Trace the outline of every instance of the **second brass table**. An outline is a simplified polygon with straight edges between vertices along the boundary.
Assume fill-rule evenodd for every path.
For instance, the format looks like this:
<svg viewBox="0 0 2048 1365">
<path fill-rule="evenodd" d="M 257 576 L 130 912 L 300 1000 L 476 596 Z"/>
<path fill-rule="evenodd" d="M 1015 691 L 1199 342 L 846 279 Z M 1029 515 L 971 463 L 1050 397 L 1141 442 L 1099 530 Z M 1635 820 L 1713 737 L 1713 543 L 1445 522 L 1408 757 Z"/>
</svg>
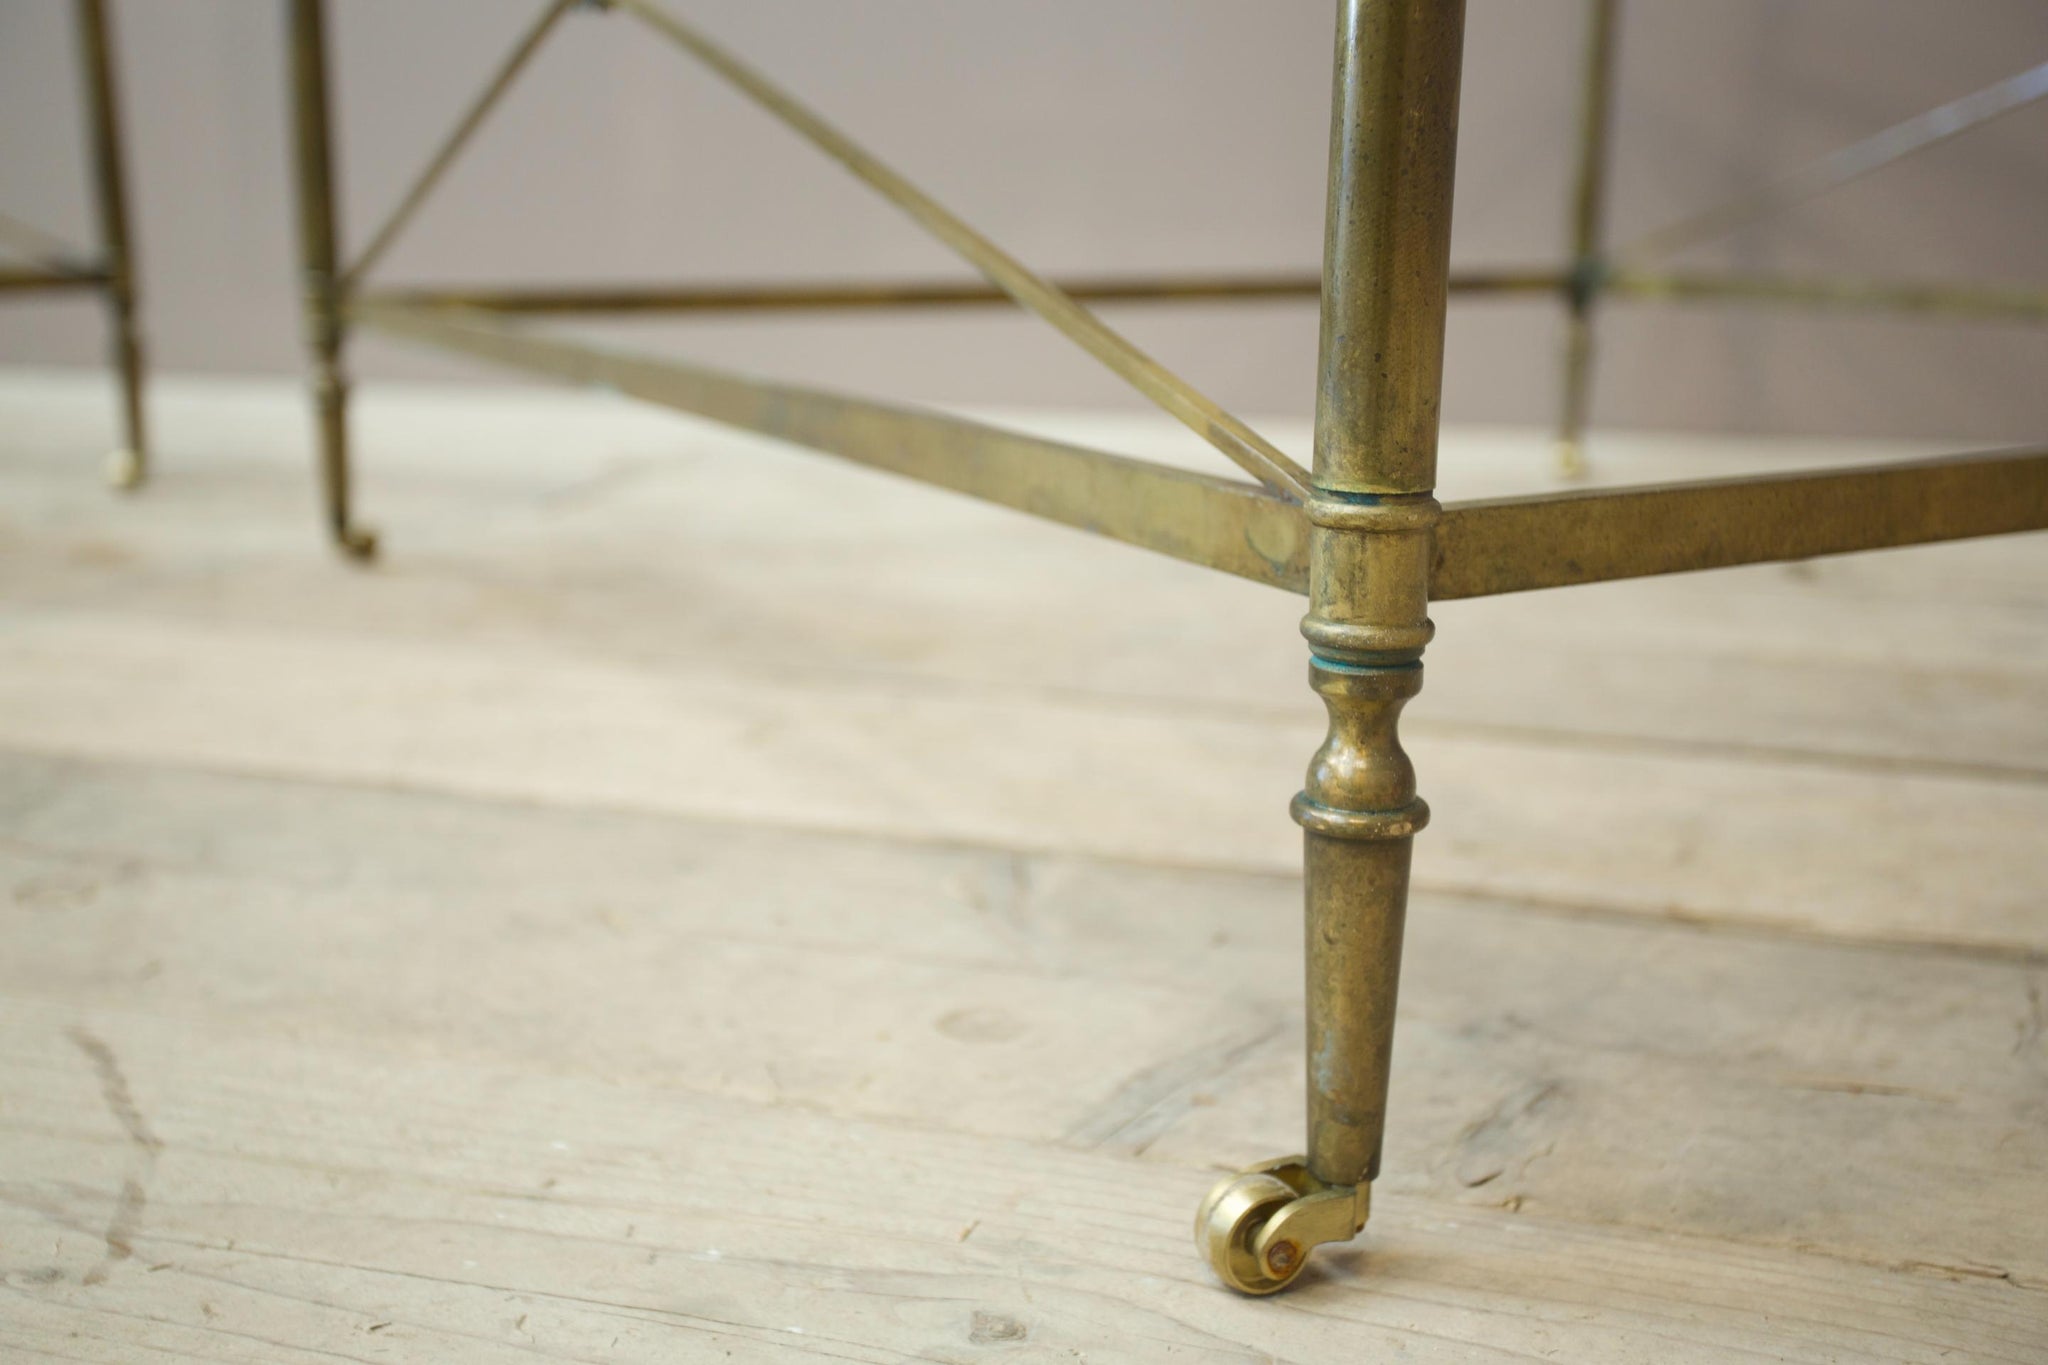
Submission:
<svg viewBox="0 0 2048 1365">
<path fill-rule="evenodd" d="M 0 214 L 0 247 L 28 261 L 24 267 L 0 267 L 0 294 L 82 289 L 100 292 L 107 304 L 113 361 L 119 383 L 121 442 L 108 458 L 108 480 L 118 488 L 134 488 L 144 480 L 149 462 L 144 405 L 144 356 L 137 316 L 137 291 L 111 25 L 106 0 L 75 0 L 95 205 L 102 240 L 96 257 L 77 251 L 50 233 L 6 214 Z"/>
</svg>

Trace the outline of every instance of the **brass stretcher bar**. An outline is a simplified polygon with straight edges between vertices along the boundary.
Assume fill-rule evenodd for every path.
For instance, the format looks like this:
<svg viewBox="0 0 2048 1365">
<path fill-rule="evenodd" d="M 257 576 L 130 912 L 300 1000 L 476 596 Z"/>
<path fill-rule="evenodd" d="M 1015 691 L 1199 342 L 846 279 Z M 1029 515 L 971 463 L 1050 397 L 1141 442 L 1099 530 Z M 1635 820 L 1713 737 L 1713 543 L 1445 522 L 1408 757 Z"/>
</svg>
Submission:
<svg viewBox="0 0 2048 1365">
<path fill-rule="evenodd" d="M 1449 504 L 1436 530 L 1432 598 L 1469 597 L 1985 536 L 2048 528 L 2048 447 L 1848 468 Z"/>
<path fill-rule="evenodd" d="M 1296 593 L 1307 593 L 1307 517 L 1299 504 L 1259 487 L 1017 433 L 947 415 L 737 376 L 698 366 L 534 334 L 477 310 L 366 299 L 348 309 L 349 320 L 397 337 L 567 382 L 590 385 L 891 472 Z M 1448 504 L 1437 527 L 1429 597 L 1445 600 L 2048 528 L 2048 449 L 1887 463 L 1877 466 Z"/>
<path fill-rule="evenodd" d="M 42 270 L 0 269 L 0 291 L 23 292 L 84 288 L 103 288 L 113 278 L 107 270 L 92 268 L 54 267 Z"/>
<path fill-rule="evenodd" d="M 61 239 L 13 216 L 0 213 L 0 254 L 25 259 L 27 266 L 0 265 L 0 294 L 88 289 L 102 293 L 107 306 L 113 361 L 120 387 L 121 444 L 110 454 L 107 467 L 108 482 L 119 489 L 137 488 L 146 474 L 148 449 L 143 402 L 145 364 L 137 313 L 135 268 L 131 244 L 121 127 L 112 53 L 112 31 L 105 0 L 75 0 L 94 197 L 101 240 L 98 254 L 79 253 Z"/>
<path fill-rule="evenodd" d="M 902 280 L 890 282 L 685 286 L 519 287 L 364 291 L 362 299 L 412 306 L 457 306 L 507 313 L 560 314 L 735 312 L 1009 305 L 1015 300 L 1000 288 L 971 281 Z M 1087 302 L 1194 302 L 1320 299 L 1321 276 L 1279 273 L 1267 275 L 1187 275 L 1103 277 L 1054 280 L 1051 284 L 1072 299 Z M 1563 286 L 1563 275 L 1555 271 L 1472 271 L 1452 274 L 1450 290 L 1467 294 L 1554 293 Z"/>
<path fill-rule="evenodd" d="M 362 281 L 573 2 L 549 0 L 352 268 L 341 267 L 328 106 L 323 0 L 289 0 L 305 291 L 328 525 L 346 552 L 366 556 L 375 540 L 351 519 L 343 345 L 354 325 L 529 372 L 590 384 L 939 486 L 1304 595 L 1311 684 L 1330 722 L 1290 811 L 1303 829 L 1307 1076 L 1305 1152 L 1261 1163 L 1216 1185 L 1196 1214 L 1196 1245 L 1226 1285 L 1260 1295 L 1294 1283 L 1314 1245 L 1349 1239 L 1363 1228 L 1380 1163 L 1412 841 L 1430 818 L 1397 730 L 1401 708 L 1421 687 L 1429 602 L 2048 527 L 2048 448 L 1655 487 L 1589 490 L 1441 506 L 1434 496 L 1446 305 L 1453 292 L 1560 295 L 1569 307 L 1563 437 L 1571 448 L 1587 414 L 1594 306 L 1599 296 L 1749 299 L 2028 320 L 2042 313 L 2048 292 L 1703 274 L 1647 268 L 1648 251 L 1610 259 L 1600 233 L 1617 0 L 1588 0 L 1588 56 L 1572 260 L 1566 268 L 1451 272 L 1449 245 L 1464 19 L 1463 0 L 1338 0 L 1324 261 L 1320 276 L 1136 277 L 1057 283 L 1038 276 L 712 40 L 649 0 L 610 0 L 699 60 L 904 211 L 981 273 L 983 282 L 367 290 Z M 549 337 L 506 315 L 982 305 L 1008 300 L 1038 314 L 1258 481 L 1191 473 L 939 414 Z M 1314 464 L 1307 470 L 1108 327 L 1084 303 L 1312 296 L 1321 302 Z M 1743 200 L 1741 214 L 1685 223 L 1649 243 L 1659 250 L 1861 174 L 2032 99 L 2048 84 L 2047 66 L 1898 127 Z"/>
<path fill-rule="evenodd" d="M 600 315 L 604 314 L 788 312 L 1008 305 L 1015 301 L 1001 289 L 969 281 L 900 280 L 871 282 L 782 283 L 751 285 L 521 286 L 363 290 L 356 298 L 405 306 L 450 306 L 517 314 Z M 2048 290 L 1876 280 L 1613 268 L 1600 276 L 1599 289 L 1624 298 L 1686 302 L 1728 301 L 1871 310 L 1989 320 L 2048 321 Z M 1321 278 L 1276 274 L 1097 277 L 1054 280 L 1050 283 L 1071 298 L 1081 302 L 1166 303 L 1319 299 Z M 1564 271 L 1528 270 L 1457 271 L 1447 281 L 1452 296 L 1558 294 L 1571 284 Z"/>
<path fill-rule="evenodd" d="M 1264 488 L 1064 444 L 957 418 L 784 384 L 765 383 L 675 361 L 632 356 L 524 331 L 478 313 L 367 301 L 349 308 L 349 319 L 390 335 L 550 377 L 591 385 L 837 456 L 1260 582 L 1300 591 L 1306 572 L 1299 506 Z"/>
</svg>

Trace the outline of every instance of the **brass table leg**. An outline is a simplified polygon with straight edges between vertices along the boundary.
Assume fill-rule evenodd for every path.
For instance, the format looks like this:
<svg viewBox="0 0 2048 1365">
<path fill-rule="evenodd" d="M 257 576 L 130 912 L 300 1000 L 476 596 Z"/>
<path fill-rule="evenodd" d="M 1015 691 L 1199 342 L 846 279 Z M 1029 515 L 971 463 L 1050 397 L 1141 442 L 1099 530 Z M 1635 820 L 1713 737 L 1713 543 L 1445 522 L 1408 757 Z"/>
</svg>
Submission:
<svg viewBox="0 0 2048 1365">
<path fill-rule="evenodd" d="M 348 382 L 341 355 L 346 337 L 339 275 L 337 209 L 334 191 L 325 34 L 324 0 L 290 0 L 290 40 L 304 319 L 310 359 L 324 509 L 329 530 L 338 548 L 354 559 L 368 559 L 376 553 L 375 533 L 352 522 L 347 420 Z"/>
<path fill-rule="evenodd" d="M 1558 443 L 1559 472 L 1568 477 L 1582 476 L 1586 469 L 1583 442 L 1590 412 L 1595 309 L 1608 277 L 1603 241 L 1603 221 L 1607 172 L 1614 43 L 1619 0 L 1587 0 L 1587 25 L 1572 226 L 1572 264 L 1565 287 L 1568 312 Z"/>
<path fill-rule="evenodd" d="M 1380 1162 L 1412 838 L 1429 817 L 1397 733 L 1399 711 L 1421 686 L 1421 654 L 1433 631 L 1427 613 L 1433 530 L 1441 510 L 1433 497 L 1464 0 L 1342 0 L 1337 41 L 1310 548 L 1310 608 L 1301 628 L 1311 647 L 1310 681 L 1329 711 L 1329 731 L 1292 810 L 1305 832 L 1308 1154 L 1266 1163 L 1219 1183 L 1197 1215 L 1197 1244 L 1225 1283 L 1248 1293 L 1271 1293 L 1294 1281 L 1315 1244 L 1349 1239 L 1363 1227 Z"/>
<path fill-rule="evenodd" d="M 136 312 L 136 293 L 118 105 L 112 63 L 110 26 L 104 0 L 78 0 L 76 8 L 87 93 L 87 115 L 106 276 L 105 291 L 109 312 L 113 357 L 121 389 L 122 444 L 108 458 L 108 479 L 116 488 L 129 489 L 139 486 L 147 473 L 148 451 L 143 404 L 144 359 Z"/>
</svg>

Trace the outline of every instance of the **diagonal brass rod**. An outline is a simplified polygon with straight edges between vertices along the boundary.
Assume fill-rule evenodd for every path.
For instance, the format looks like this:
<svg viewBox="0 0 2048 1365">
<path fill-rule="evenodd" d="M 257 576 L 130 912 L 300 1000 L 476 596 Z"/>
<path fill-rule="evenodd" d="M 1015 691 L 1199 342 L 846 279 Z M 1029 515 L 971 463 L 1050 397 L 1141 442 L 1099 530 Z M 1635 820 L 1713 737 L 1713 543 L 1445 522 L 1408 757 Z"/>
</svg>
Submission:
<svg viewBox="0 0 2048 1365">
<path fill-rule="evenodd" d="M 601 386 L 634 398 L 839 457 L 1297 593 L 1305 590 L 1307 525 L 1300 505 L 1254 484 L 1139 461 L 953 417 L 798 386 L 758 381 L 672 360 L 640 357 L 543 336 L 476 310 L 407 307 L 360 297 L 349 305 L 351 320 L 397 337 L 567 381 Z"/>
<path fill-rule="evenodd" d="M 353 265 L 344 272 L 340 284 L 344 293 L 354 288 L 394 242 L 401 229 L 411 220 L 485 119 L 538 50 L 557 22 L 576 4 L 578 0 L 551 0 L 523 36 L 441 145 Z"/>
<path fill-rule="evenodd" d="M 757 72 L 649 0 L 615 0 L 619 7 L 629 10 L 704 63 L 755 102 L 834 159 L 976 267 L 990 282 L 1073 340 L 1163 409 L 1260 481 L 1304 500 L 1309 494 L 1309 477 L 1304 469 L 1240 421 L 1153 360 L 1068 295 L 1033 272 Z"/>
<path fill-rule="evenodd" d="M 1855 180 L 1911 154 L 1940 143 L 2048 95 L 2048 61 L 1901 122 L 1829 154 L 1719 206 L 1649 233 L 1618 254 L 1632 262 L 1665 256 L 1725 233 L 1759 216 L 1784 209 Z"/>
<path fill-rule="evenodd" d="M 9 214 L 0 213 L 0 247 L 37 264 L 61 271 L 76 271 L 82 256 L 61 239 Z"/>
</svg>

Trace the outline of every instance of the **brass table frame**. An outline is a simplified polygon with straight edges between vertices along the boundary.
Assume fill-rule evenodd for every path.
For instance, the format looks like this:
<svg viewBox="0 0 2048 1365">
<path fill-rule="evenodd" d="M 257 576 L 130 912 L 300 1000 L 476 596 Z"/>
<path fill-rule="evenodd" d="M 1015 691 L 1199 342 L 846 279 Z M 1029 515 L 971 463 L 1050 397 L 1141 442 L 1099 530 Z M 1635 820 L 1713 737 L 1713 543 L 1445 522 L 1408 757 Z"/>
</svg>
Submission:
<svg viewBox="0 0 2048 1365">
<path fill-rule="evenodd" d="M 27 266 L 0 266 L 0 294 L 80 289 L 100 290 L 108 306 L 114 365 L 119 378 L 123 445 L 109 455 L 108 479 L 116 488 L 131 489 L 143 482 L 149 462 L 143 400 L 145 363 L 137 316 L 136 274 L 132 252 L 124 156 L 112 51 L 112 33 L 105 0 L 75 0 L 96 204 L 101 232 L 101 251 L 97 260 L 74 250 L 56 236 L 7 214 L 0 214 L 0 250 L 28 261 Z"/>
<path fill-rule="evenodd" d="M 1561 293 L 1571 308 L 1565 438 L 1583 423 L 1593 308 L 1601 293 L 1801 299 L 2035 317 L 2043 295 L 1640 273 L 1607 264 L 1598 235 L 1615 0 L 1590 0 L 1588 82 L 1572 267 L 1454 277 L 1448 263 L 1464 0 L 1339 0 L 1324 261 L 1321 277 L 1143 278 L 1052 283 L 1034 273 L 756 71 L 651 0 L 550 0 L 352 266 L 339 265 L 323 0 L 289 0 L 305 294 L 328 522 L 338 545 L 360 557 L 376 543 L 351 517 L 342 345 L 354 324 L 527 371 L 594 385 L 944 487 L 1307 596 L 1310 685 L 1327 706 L 1330 728 L 1291 810 L 1306 833 L 1307 1154 L 1265 1163 L 1217 1185 L 1196 1216 L 1197 1244 L 1226 1284 L 1256 1294 L 1290 1284 L 1315 1246 L 1362 1230 L 1380 1157 L 1412 839 L 1429 817 L 1396 729 L 1401 708 L 1420 689 L 1430 601 L 2048 528 L 2048 447 L 1798 474 L 1442 504 L 1433 497 L 1446 303 L 1453 289 Z M 362 281 L 554 26 L 579 6 L 625 12 L 677 45 L 861 179 L 974 266 L 988 283 L 608 290 L 366 290 Z M 1008 299 L 1039 315 L 1247 472 L 1256 483 L 1210 477 L 927 412 L 546 337 L 504 320 L 502 314 L 968 305 Z M 1307 470 L 1101 322 L 1084 300 L 1271 297 L 1320 296 L 1321 336 L 1313 467 Z M 1766 189 L 1729 222 L 1868 168 L 1897 139 Z M 2009 107 L 2048 78 L 2042 67 L 1974 108 Z M 1659 238 L 1667 247 L 1705 230 L 1697 222 Z"/>
</svg>

